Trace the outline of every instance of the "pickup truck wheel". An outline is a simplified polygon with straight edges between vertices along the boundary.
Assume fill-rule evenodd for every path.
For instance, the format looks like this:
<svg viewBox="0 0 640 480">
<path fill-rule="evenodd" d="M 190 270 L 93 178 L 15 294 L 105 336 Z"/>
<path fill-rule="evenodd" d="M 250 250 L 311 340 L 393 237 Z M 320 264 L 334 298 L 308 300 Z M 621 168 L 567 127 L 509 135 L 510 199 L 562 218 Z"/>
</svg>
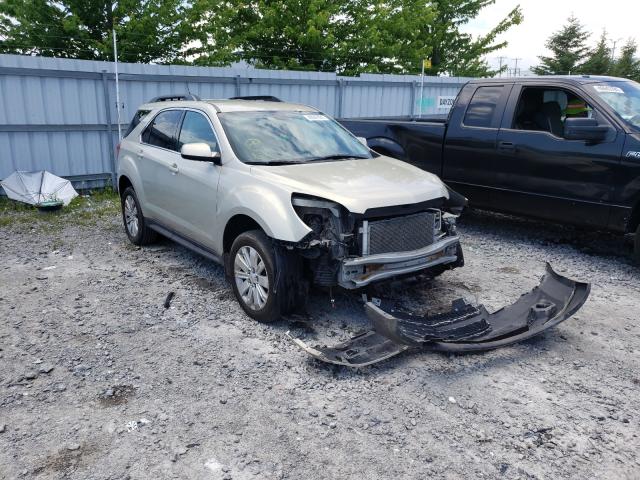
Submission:
<svg viewBox="0 0 640 480">
<path fill-rule="evenodd" d="M 122 214 L 125 231 L 130 241 L 136 245 L 145 245 L 154 242 L 157 237 L 157 233 L 149 228 L 143 215 L 136 194 L 132 187 L 127 187 L 122 193 L 121 198 Z"/>
<path fill-rule="evenodd" d="M 238 301 L 247 315 L 258 321 L 267 323 L 278 320 L 283 313 L 279 297 L 284 293 L 275 288 L 276 284 L 274 247 L 264 233 L 258 230 L 252 230 L 241 234 L 234 240 L 230 253 L 230 264 L 233 290 Z"/>
</svg>

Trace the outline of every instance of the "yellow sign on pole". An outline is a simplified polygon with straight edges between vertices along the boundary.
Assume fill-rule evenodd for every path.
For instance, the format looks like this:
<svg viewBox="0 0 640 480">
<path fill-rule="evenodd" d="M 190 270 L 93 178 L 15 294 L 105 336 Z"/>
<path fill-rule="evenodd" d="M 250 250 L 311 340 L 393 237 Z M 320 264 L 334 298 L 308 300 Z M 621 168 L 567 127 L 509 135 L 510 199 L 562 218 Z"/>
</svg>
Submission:
<svg viewBox="0 0 640 480">
<path fill-rule="evenodd" d="M 432 67 L 432 63 L 430 59 L 424 59 L 423 62 L 423 68 L 426 69 L 431 69 Z"/>
</svg>

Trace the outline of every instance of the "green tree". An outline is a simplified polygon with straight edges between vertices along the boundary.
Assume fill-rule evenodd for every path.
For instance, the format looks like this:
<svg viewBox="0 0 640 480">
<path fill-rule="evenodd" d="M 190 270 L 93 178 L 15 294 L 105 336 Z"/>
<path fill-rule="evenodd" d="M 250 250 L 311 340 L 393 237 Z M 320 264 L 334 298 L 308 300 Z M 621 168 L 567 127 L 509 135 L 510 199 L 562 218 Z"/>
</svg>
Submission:
<svg viewBox="0 0 640 480">
<path fill-rule="evenodd" d="M 636 81 L 640 81 L 640 61 L 637 57 L 637 44 L 633 39 L 629 39 L 625 44 L 622 49 L 620 57 L 615 62 L 613 69 L 613 75 L 620 77 L 631 79 Z"/>
<path fill-rule="evenodd" d="M 589 50 L 587 43 L 590 33 L 586 31 L 584 27 L 575 16 L 569 17 L 565 26 L 548 39 L 546 46 L 551 52 L 552 56 L 540 56 L 541 64 L 531 69 L 537 75 L 562 74 L 573 74 L 582 73 L 584 65 L 588 58 L 589 54 Z"/>
<path fill-rule="evenodd" d="M 436 12 L 436 17 L 433 23 L 425 26 L 421 40 L 429 46 L 432 52 L 432 66 L 431 74 L 439 74 L 443 73 L 460 76 L 494 76 L 498 71 L 492 71 L 485 60 L 486 56 L 491 53 L 507 46 L 507 42 L 497 42 L 497 37 L 515 25 L 519 25 L 523 19 L 520 7 L 516 6 L 510 13 L 485 35 L 475 38 L 468 34 L 461 32 L 461 27 L 477 16 L 486 7 L 495 3 L 495 0 L 433 0 L 432 4 Z"/>
<path fill-rule="evenodd" d="M 112 28 L 117 31 L 120 60 L 126 62 L 151 62 L 166 63 L 184 62 L 182 48 L 188 41 L 192 28 L 190 23 L 183 20 L 189 16 L 190 5 L 181 0 L 5 0 L 0 3 L 0 52 L 97 60 L 113 60 Z"/>
<path fill-rule="evenodd" d="M 208 21 L 201 24 L 198 64 L 216 64 L 219 44 L 233 45 L 233 55 L 257 66 L 271 68 L 294 68 L 331 71 L 347 74 L 367 72 L 382 73 L 415 73 L 420 71 L 422 59 L 433 58 L 430 74 L 488 75 L 492 73 L 484 59 L 487 54 L 504 47 L 506 43 L 497 41 L 498 36 L 523 20 L 518 6 L 487 34 L 478 38 L 462 32 L 461 28 L 495 0 L 297 0 L 230 0 L 221 4 L 215 0 L 196 0 L 197 8 Z M 221 28 L 222 23 L 230 27 Z"/>
<path fill-rule="evenodd" d="M 611 53 L 608 43 L 609 43 L 606 31 L 603 32 L 595 48 L 590 52 L 589 56 L 581 68 L 582 73 L 593 75 L 607 75 L 611 73 L 612 66 Z"/>
</svg>

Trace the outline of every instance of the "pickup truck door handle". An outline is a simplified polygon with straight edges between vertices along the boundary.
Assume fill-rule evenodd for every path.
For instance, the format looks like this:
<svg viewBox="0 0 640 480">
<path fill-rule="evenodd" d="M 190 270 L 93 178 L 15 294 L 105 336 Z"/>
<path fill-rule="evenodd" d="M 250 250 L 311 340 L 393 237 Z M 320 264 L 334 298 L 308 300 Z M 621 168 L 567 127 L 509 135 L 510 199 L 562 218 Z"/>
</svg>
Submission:
<svg viewBox="0 0 640 480">
<path fill-rule="evenodd" d="M 498 147 L 500 150 L 511 151 L 515 151 L 516 147 L 514 143 L 510 142 L 501 141 L 500 143 L 499 141 Z"/>
<path fill-rule="evenodd" d="M 175 174 L 178 173 L 178 167 L 177 163 L 173 163 L 168 166 L 168 167 L 171 172 Z"/>
</svg>

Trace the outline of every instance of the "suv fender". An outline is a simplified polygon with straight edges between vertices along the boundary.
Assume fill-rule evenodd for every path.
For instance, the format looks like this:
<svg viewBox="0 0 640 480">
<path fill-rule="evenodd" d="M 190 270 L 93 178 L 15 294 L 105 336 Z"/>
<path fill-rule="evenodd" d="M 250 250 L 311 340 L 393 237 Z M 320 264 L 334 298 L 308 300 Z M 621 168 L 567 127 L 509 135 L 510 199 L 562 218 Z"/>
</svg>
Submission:
<svg viewBox="0 0 640 480">
<path fill-rule="evenodd" d="M 146 198 L 144 192 L 140 175 L 135 162 L 128 155 L 124 155 L 119 159 L 118 172 L 118 187 L 125 176 L 133 188 L 141 204 L 146 205 Z"/>
<path fill-rule="evenodd" d="M 244 215 L 254 220 L 268 237 L 278 240 L 295 243 L 301 241 L 311 230 L 305 223 L 300 220 L 291 203 L 291 193 L 283 189 L 274 189 L 273 185 L 268 188 L 253 183 L 249 185 L 245 184 L 226 192 L 219 192 L 219 213 L 223 215 L 220 219 L 220 226 L 226 226 L 231 219 L 238 215 Z M 219 229 L 217 241 L 217 245 L 223 246 L 224 227 Z M 228 209 L 227 205 L 234 205 Z"/>
</svg>

